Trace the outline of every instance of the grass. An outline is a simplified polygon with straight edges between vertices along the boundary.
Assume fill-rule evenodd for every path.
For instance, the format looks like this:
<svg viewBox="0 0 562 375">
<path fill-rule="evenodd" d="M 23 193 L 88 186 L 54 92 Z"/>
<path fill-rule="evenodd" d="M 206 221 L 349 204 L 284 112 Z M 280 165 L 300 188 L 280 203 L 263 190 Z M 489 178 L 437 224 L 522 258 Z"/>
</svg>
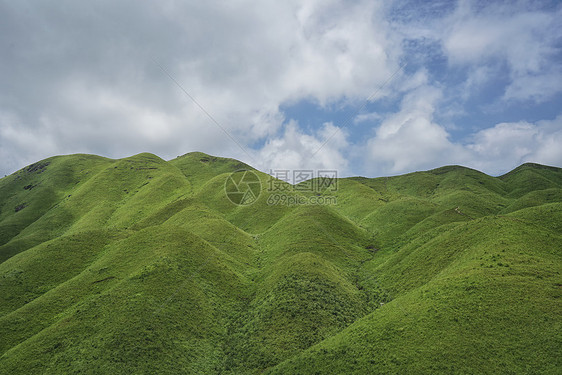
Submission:
<svg viewBox="0 0 562 375">
<path fill-rule="evenodd" d="M 486 218 L 457 225 L 452 229 L 436 235 L 424 244 L 418 243 L 391 255 L 386 262 L 367 271 L 379 275 L 379 282 L 394 293 L 396 298 L 331 338 L 276 366 L 270 373 L 485 373 L 557 373 L 560 367 L 560 307 L 560 248 L 562 238 L 559 233 L 530 230 L 526 223 L 503 218 Z M 412 249 L 420 245 L 419 251 Z"/>
<path fill-rule="evenodd" d="M 271 204 L 270 177 L 236 160 L 192 152 L 167 162 L 147 153 L 117 160 L 88 155 L 57 156 L 30 165 L 0 181 L 0 374 L 137 373 L 305 374 L 328 373 L 557 373 L 562 366 L 562 256 L 562 169 L 527 163 L 498 178 L 465 167 L 451 166 L 399 176 L 371 179 L 357 177 L 338 180 L 337 191 L 299 192 L 281 181 L 275 183 L 293 197 L 336 197 L 337 203 L 329 205 Z M 261 183 L 258 199 L 251 205 L 237 206 L 227 199 L 224 188 L 229 175 L 240 169 L 252 169 Z"/>
</svg>

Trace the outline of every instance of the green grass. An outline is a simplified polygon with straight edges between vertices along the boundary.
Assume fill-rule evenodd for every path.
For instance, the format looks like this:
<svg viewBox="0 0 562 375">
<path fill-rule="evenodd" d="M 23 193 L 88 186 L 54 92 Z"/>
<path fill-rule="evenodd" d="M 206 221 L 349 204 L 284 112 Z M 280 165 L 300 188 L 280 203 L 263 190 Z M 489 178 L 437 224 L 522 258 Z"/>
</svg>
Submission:
<svg viewBox="0 0 562 375">
<path fill-rule="evenodd" d="M 271 178 L 253 169 L 262 185 L 258 199 L 252 205 L 236 206 L 225 195 L 225 183 L 232 172 L 252 168 L 238 161 L 193 152 L 168 161 L 147 153 L 116 160 L 86 154 L 50 157 L 0 180 L 0 374 L 137 373 L 253 374 L 500 373 L 558 373 L 562 365 L 562 169 L 527 163 L 498 178 L 468 168 L 451 166 L 399 176 L 372 179 L 357 177 L 337 180 L 337 190 L 320 192 L 294 191 L 292 186 L 276 181 L 293 198 L 333 197 L 338 201 L 326 205 L 272 204 Z"/>
<path fill-rule="evenodd" d="M 526 223 L 509 219 L 492 217 L 461 224 L 404 248 L 390 256 L 383 264 L 368 270 L 368 274 L 377 275 L 378 282 L 397 296 L 381 308 L 354 323 L 349 328 L 275 367 L 270 373 L 466 373 L 557 373 L 562 363 L 560 359 L 562 334 L 560 323 L 561 300 L 560 251 L 562 239 L 559 233 L 531 229 Z"/>
</svg>

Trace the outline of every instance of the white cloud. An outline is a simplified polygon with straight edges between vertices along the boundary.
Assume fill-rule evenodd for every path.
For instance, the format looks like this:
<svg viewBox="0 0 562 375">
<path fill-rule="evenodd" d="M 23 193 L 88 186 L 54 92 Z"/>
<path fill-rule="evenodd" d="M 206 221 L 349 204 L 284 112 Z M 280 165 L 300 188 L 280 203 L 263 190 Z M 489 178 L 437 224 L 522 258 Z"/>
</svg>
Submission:
<svg viewBox="0 0 562 375">
<path fill-rule="evenodd" d="M 406 95 L 397 113 L 389 114 L 377 129 L 375 136 L 368 140 L 365 147 L 368 156 L 366 169 L 370 174 L 381 175 L 396 174 L 433 168 L 448 164 L 458 164 L 477 169 L 492 175 L 498 175 L 506 172 L 525 162 L 532 162 L 557 166 L 562 165 L 562 115 L 555 119 L 530 123 L 525 121 L 513 123 L 500 123 L 472 134 L 466 142 L 453 142 L 444 127 L 433 120 L 433 113 L 440 102 L 441 91 L 431 86 L 422 86 Z"/>
<path fill-rule="evenodd" d="M 24 166 L 53 155 L 57 152 L 56 142 L 53 138 L 49 124 L 42 119 L 33 128 L 23 126 L 22 121 L 16 114 L 4 111 L 0 111 L 0 158 L 4 172 L 3 174 L 14 171 Z M 25 154 L 21 155 L 21 150 L 28 150 Z"/>
<path fill-rule="evenodd" d="M 519 4 L 503 3 L 499 4 L 493 3 L 488 4 L 482 9 L 476 9 L 473 2 L 461 1 L 453 14 L 444 20 L 443 34 L 439 35 L 443 45 L 444 52 L 452 64 L 470 66 L 472 71 L 467 88 L 478 82 L 482 82 L 498 73 L 496 69 L 490 69 L 487 65 L 506 66 L 511 82 L 506 88 L 503 98 L 521 100 L 531 99 L 540 102 L 562 90 L 562 71 L 558 64 L 554 63 L 556 56 L 560 51 L 562 8 L 553 11 L 526 9 Z"/>
<path fill-rule="evenodd" d="M 350 172 L 351 157 L 367 163 L 366 171 L 372 175 L 403 172 L 454 163 L 473 163 L 491 171 L 528 157 L 559 163 L 556 132 L 543 123 L 496 126 L 476 134 L 467 145 L 461 140 L 452 140 L 449 132 L 456 124 L 440 124 L 436 118 L 454 120 L 461 113 L 471 113 L 463 104 L 505 66 L 510 80 L 503 97 L 507 100 L 546 101 L 562 89 L 562 70 L 553 57 L 560 49 L 562 7 L 549 11 L 525 5 L 485 4 L 480 10 L 471 2 L 461 1 L 458 6 L 445 1 L 422 7 L 423 18 L 410 13 L 399 22 L 388 13 L 390 6 L 381 0 L 318 0 L 201 2 L 189 3 L 167 0 L 157 3 L 140 3 L 129 0 L 84 3 L 66 0 L 29 7 L 23 2 L 0 2 L 0 75 L 0 172 L 7 173 L 46 156 L 75 152 L 89 152 L 117 158 L 144 151 L 153 152 L 167 159 L 194 150 L 240 159 L 263 168 L 335 168 Z M 349 103 L 354 109 L 381 86 L 397 69 L 402 58 L 417 62 L 414 73 L 402 72 L 376 95 L 376 99 L 387 98 L 386 104 L 401 101 L 400 110 L 392 114 L 376 112 L 358 115 L 354 120 L 364 129 L 369 123 L 380 124 L 370 139 L 353 144 L 342 128 L 312 159 L 310 155 L 338 128 L 318 122 L 306 131 L 279 109 L 304 100 L 332 109 Z M 435 66 L 451 69 L 443 74 L 455 75 L 459 67 L 469 72 L 458 98 L 450 99 L 451 87 L 435 80 Z M 159 63 L 221 126 L 217 125 L 158 67 Z M 503 149 L 502 136 L 522 146 Z M 400 12 L 419 9 L 406 1 Z M 228 136 L 234 137 L 243 147 L 244 151 Z M 444 52 L 449 65 L 442 62 Z M 485 157 L 495 158 L 487 164 Z M 407 41 L 413 41 L 410 52 Z M 263 143 L 257 151 L 251 148 Z"/>
<path fill-rule="evenodd" d="M 497 74 L 497 69 L 490 66 L 482 65 L 477 65 L 476 67 L 472 68 L 466 80 L 462 86 L 461 95 L 462 99 L 466 101 L 476 92 L 482 88 L 485 84 L 489 82 L 490 78 L 493 74 Z"/>
<path fill-rule="evenodd" d="M 265 172 L 272 170 L 289 170 L 310 169 L 314 170 L 329 169 L 337 169 L 340 176 L 347 175 L 349 170 L 348 162 L 343 151 L 349 147 L 345 132 L 330 123 L 326 123 L 313 134 L 307 134 L 301 131 L 296 122 L 290 121 L 285 127 L 283 134 L 277 138 L 270 139 L 257 153 L 255 166 Z"/>
<path fill-rule="evenodd" d="M 367 142 L 367 148 L 370 172 L 377 174 L 395 174 L 413 170 L 425 169 L 440 166 L 445 162 L 450 163 L 460 159 L 463 150 L 449 140 L 449 135 L 445 129 L 433 121 L 433 114 L 436 106 L 441 97 L 441 91 L 434 87 L 424 85 L 415 89 L 404 97 L 399 112 L 389 115 L 376 130 L 376 135 Z"/>
<path fill-rule="evenodd" d="M 504 173 L 525 162 L 532 162 L 550 165 L 562 165 L 562 115 L 553 120 L 534 123 L 523 122 L 511 123 L 501 123 L 490 128 L 479 131 L 473 137 L 473 141 L 465 147 L 472 152 L 471 159 L 466 161 L 474 167 L 495 174 Z"/>
<path fill-rule="evenodd" d="M 356 115 L 353 121 L 356 124 L 364 122 L 372 122 L 380 120 L 383 116 L 379 113 L 375 112 L 369 112 L 371 113 L 367 113 Z"/>
<path fill-rule="evenodd" d="M 502 82 L 504 92 L 502 97 L 503 101 L 522 101 L 529 100 L 541 102 L 551 99 L 553 95 L 562 91 L 562 69 L 559 62 L 561 52 L 562 29 L 561 25 L 562 9 L 558 4 L 546 1 L 487 2 L 472 0 L 433 2 L 422 8 L 417 3 L 407 0 L 401 0 L 400 14 L 392 25 L 396 33 L 401 34 L 405 57 L 415 65 L 430 66 L 440 57 L 447 59 L 450 71 L 449 79 L 458 75 L 465 75 L 466 82 L 457 89 L 460 99 L 466 100 L 472 95 L 476 95 L 483 84 Z"/>
<path fill-rule="evenodd" d="M 281 104 L 306 99 L 323 105 L 343 100 L 363 100 L 396 69 L 400 50 L 384 19 L 383 1 L 250 1 L 182 3 L 170 0 L 157 3 L 125 2 L 89 3 L 64 2 L 29 8 L 19 3 L 0 4 L 0 48 L 8 52 L 0 56 L 0 86 L 7 88 L 0 93 L 0 110 L 12 112 L 21 119 L 16 127 L 10 126 L 11 137 L 24 138 L 31 128 L 42 126 L 41 119 L 49 123 L 52 147 L 40 147 L 44 156 L 75 151 L 96 153 L 111 157 L 119 157 L 142 151 L 154 152 L 166 158 L 192 150 L 237 157 L 245 155 L 176 85 L 156 64 L 161 64 L 185 90 L 213 116 L 223 128 L 243 145 L 256 144 L 276 135 L 285 120 L 279 109 Z M 28 142 L 11 149 L 13 160 L 26 160 L 38 145 Z M 4 164 L 2 170 L 12 170 Z"/>
<path fill-rule="evenodd" d="M 508 100 L 511 99 L 521 101 L 529 99 L 539 103 L 551 98 L 562 90 L 562 70 L 557 67 L 557 65 L 553 65 L 550 69 L 545 69 L 545 71 L 536 75 L 532 74 L 525 74 L 513 80 L 511 84 L 506 89 L 503 98 Z"/>
<path fill-rule="evenodd" d="M 364 99 L 375 90 L 377 86 L 387 79 L 397 67 L 400 53 L 398 38 L 390 32 L 382 7 L 382 2 L 374 1 L 349 2 L 348 1 L 315 1 L 305 2 L 298 12 L 298 31 L 295 42 L 292 47 L 296 47 L 284 80 L 289 91 L 305 97 L 309 96 L 318 100 L 321 104 L 344 97 Z"/>
</svg>

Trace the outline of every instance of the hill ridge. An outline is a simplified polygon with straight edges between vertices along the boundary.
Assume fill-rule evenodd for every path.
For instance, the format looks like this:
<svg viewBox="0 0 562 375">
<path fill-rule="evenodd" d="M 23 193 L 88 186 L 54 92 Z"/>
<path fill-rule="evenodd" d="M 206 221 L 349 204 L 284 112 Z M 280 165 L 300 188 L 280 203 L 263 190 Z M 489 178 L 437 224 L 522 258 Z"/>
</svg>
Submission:
<svg viewBox="0 0 562 375">
<path fill-rule="evenodd" d="M 97 371 L 101 373 L 301 373 L 486 373 L 535 371 L 553 374 L 562 365 L 559 332 L 562 295 L 562 169 L 526 163 L 497 178 L 466 167 L 449 166 L 397 176 L 373 178 L 353 177 L 338 179 L 337 188 L 311 192 L 278 180 L 282 194 L 300 198 L 291 203 L 271 200 L 270 176 L 238 161 L 195 152 L 167 161 L 147 152 L 116 160 L 83 153 L 47 158 L 0 179 L 0 338 L 0 373 L 68 373 Z M 237 206 L 228 199 L 225 189 L 227 177 L 241 169 L 251 169 L 262 185 L 255 203 Z"/>
</svg>

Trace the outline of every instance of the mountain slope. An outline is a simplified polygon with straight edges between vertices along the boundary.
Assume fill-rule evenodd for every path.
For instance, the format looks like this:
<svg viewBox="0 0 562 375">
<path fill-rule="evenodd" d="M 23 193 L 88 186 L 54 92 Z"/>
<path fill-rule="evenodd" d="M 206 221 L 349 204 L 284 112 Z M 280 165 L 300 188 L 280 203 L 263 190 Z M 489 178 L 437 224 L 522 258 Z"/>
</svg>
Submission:
<svg viewBox="0 0 562 375">
<path fill-rule="evenodd" d="M 533 224 L 509 217 L 480 219 L 458 225 L 453 229 L 437 234 L 427 241 L 418 241 L 401 249 L 383 264 L 367 271 L 398 297 L 356 322 L 346 330 L 275 367 L 270 373 L 368 373 L 372 374 L 403 373 L 558 373 L 561 365 L 562 345 L 560 274 L 562 238 L 559 231 L 536 230 Z"/>
<path fill-rule="evenodd" d="M 527 163 L 498 178 L 465 167 L 451 166 L 387 178 L 345 178 L 319 190 L 310 191 L 278 181 L 238 161 L 191 152 L 167 162 L 149 153 L 116 160 L 90 155 L 58 156 L 34 163 L 0 181 L 0 373 L 202 373 L 242 374 L 275 373 L 557 373 L 562 359 L 562 169 Z M 235 205 L 228 199 L 229 175 L 242 184 L 240 169 L 252 171 L 257 200 L 249 205 Z"/>
</svg>

